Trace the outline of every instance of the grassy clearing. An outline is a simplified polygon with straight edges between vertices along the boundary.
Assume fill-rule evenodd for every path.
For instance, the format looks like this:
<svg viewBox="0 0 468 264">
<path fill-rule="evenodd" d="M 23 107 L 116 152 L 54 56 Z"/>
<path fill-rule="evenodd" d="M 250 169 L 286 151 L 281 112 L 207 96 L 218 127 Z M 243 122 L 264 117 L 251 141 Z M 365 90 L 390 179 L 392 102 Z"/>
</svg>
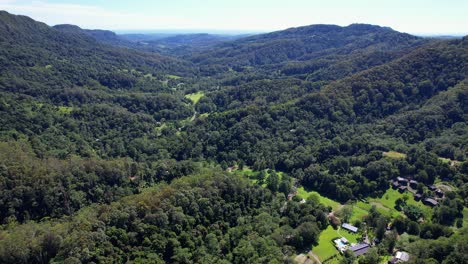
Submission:
<svg viewBox="0 0 468 264">
<path fill-rule="evenodd" d="M 313 191 L 308 191 L 303 188 L 305 187 L 301 187 L 297 189 L 297 195 L 302 198 L 305 199 L 306 199 L 311 195 L 315 195 L 319 197 L 319 201 L 326 206 L 328 206 L 332 207 L 333 210 L 337 210 L 341 205 L 341 204 L 333 200 L 326 197 L 322 196 L 317 192 Z"/>
<path fill-rule="evenodd" d="M 339 229 L 335 231 L 337 231 L 338 236 L 343 237 L 344 237 L 351 243 L 357 243 L 359 238 L 361 238 L 361 235 L 359 234 L 352 233 L 340 228 Z"/>
<path fill-rule="evenodd" d="M 319 237 L 319 242 L 317 246 L 313 247 L 312 251 L 319 257 L 321 261 L 322 261 L 335 255 L 339 253 L 335 247 L 332 240 L 337 237 L 339 236 L 336 229 L 335 231 L 331 225 L 329 225 L 326 229 L 322 231 Z"/>
<path fill-rule="evenodd" d="M 260 172 L 261 171 L 255 171 L 250 168 L 251 167 L 245 166 L 244 166 L 242 170 L 234 170 L 233 173 L 244 176 L 245 177 L 249 179 L 253 184 L 257 184 L 258 181 L 257 176 Z M 267 185 L 267 180 L 270 174 L 268 169 L 266 169 L 265 172 L 266 172 L 266 176 L 263 185 L 262 183 L 262 187 L 266 187 Z M 281 181 L 283 176 L 283 172 L 274 171 L 277 173 L 277 174 L 279 178 L 279 181 Z"/>
<path fill-rule="evenodd" d="M 468 226 L 468 208 L 465 207 L 463 210 L 463 227 L 464 227 Z"/>
<path fill-rule="evenodd" d="M 402 159 L 406 158 L 406 154 L 394 151 L 391 151 L 387 152 L 383 152 L 383 156 L 396 159 Z"/>
<path fill-rule="evenodd" d="M 58 109 L 59 113 L 65 114 L 69 114 L 73 111 L 73 107 L 61 106 L 59 106 Z"/>
<path fill-rule="evenodd" d="M 446 164 L 455 165 L 459 165 L 463 162 L 461 162 L 457 160 L 452 160 L 447 158 L 439 157 L 438 159 L 442 162 Z"/>
<path fill-rule="evenodd" d="M 417 206 L 422 209 L 423 212 L 426 219 L 430 219 L 432 213 L 432 209 L 421 202 L 415 201 L 413 196 L 410 192 L 401 193 L 396 190 L 390 188 L 379 198 L 369 198 L 368 203 L 360 202 L 356 203 L 356 206 L 360 208 L 368 211 L 374 204 L 380 213 L 393 218 L 403 215 L 403 213 L 395 209 L 395 203 L 398 198 L 405 199 L 402 197 L 407 196 L 406 204 L 411 204 Z"/>
<path fill-rule="evenodd" d="M 174 75 L 167 75 L 165 76 L 169 79 L 173 79 L 176 80 L 182 78 L 180 76 Z"/>
<path fill-rule="evenodd" d="M 204 93 L 202 92 L 196 92 L 198 93 L 193 93 L 185 95 L 186 98 L 192 101 L 193 104 L 196 104 L 204 95 Z"/>
<path fill-rule="evenodd" d="M 379 260 L 379 263 L 382 264 L 387 264 L 389 260 L 390 261 L 393 257 L 394 256 L 381 256 Z"/>
<path fill-rule="evenodd" d="M 364 216 L 368 215 L 368 210 L 365 210 L 355 205 L 353 207 L 353 212 L 352 216 L 351 216 L 349 221 L 352 223 L 353 223 L 358 220 L 362 221 Z"/>
</svg>

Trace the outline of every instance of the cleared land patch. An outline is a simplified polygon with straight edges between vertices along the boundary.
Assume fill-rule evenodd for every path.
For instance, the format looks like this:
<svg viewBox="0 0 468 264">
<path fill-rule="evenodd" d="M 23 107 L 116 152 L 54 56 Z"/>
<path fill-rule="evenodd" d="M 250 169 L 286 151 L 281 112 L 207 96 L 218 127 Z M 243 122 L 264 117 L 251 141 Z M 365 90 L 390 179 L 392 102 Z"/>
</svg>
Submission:
<svg viewBox="0 0 468 264">
<path fill-rule="evenodd" d="M 402 159 L 406 158 L 406 154 L 394 151 L 390 151 L 386 152 L 383 152 L 383 156 L 396 159 Z"/>
<path fill-rule="evenodd" d="M 314 195 L 318 196 L 320 203 L 324 204 L 326 206 L 331 206 L 334 211 L 338 209 L 341 205 L 341 204 L 333 200 L 323 196 L 318 193 L 319 192 L 313 191 L 308 191 L 303 188 L 305 187 L 299 187 L 297 190 L 297 194 L 300 198 L 307 199 L 309 196 Z"/>
<path fill-rule="evenodd" d="M 191 100 L 194 105 L 204 96 L 204 93 L 202 92 L 195 92 L 197 93 L 186 94 L 185 97 L 190 100 Z"/>
</svg>

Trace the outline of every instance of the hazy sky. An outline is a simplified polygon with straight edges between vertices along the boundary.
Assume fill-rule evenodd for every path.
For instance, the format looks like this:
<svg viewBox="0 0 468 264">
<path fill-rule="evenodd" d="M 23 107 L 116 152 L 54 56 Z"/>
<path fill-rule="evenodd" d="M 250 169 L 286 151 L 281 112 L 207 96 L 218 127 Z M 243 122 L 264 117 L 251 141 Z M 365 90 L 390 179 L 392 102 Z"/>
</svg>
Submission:
<svg viewBox="0 0 468 264">
<path fill-rule="evenodd" d="M 0 9 L 16 14 L 23 14 L 51 25 L 67 23 L 74 24 L 84 28 L 94 28 L 118 30 L 131 29 L 151 30 L 156 29 L 202 29 L 206 31 L 212 29 L 251 31 L 267 31 L 284 29 L 290 27 L 314 24 L 328 24 L 347 25 L 353 23 L 368 23 L 391 27 L 396 30 L 416 34 L 468 34 L 468 0 L 393 0 L 389 1 L 371 0 L 197 0 L 134 0 L 130 1 L 110 0 L 45 0 L 35 1 L 13 0 L 0 0 Z"/>
</svg>

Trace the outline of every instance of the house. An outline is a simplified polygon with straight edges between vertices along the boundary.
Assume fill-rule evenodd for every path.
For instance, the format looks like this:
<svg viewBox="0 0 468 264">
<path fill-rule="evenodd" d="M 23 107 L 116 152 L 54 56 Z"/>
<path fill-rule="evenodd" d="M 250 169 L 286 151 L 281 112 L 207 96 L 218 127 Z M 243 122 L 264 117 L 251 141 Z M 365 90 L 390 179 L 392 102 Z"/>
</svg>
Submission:
<svg viewBox="0 0 468 264">
<path fill-rule="evenodd" d="M 398 189 L 399 192 L 402 193 L 406 191 L 407 187 L 408 186 L 400 186 Z"/>
<path fill-rule="evenodd" d="M 402 185 L 406 186 L 408 182 L 408 180 L 404 178 L 400 177 L 397 177 L 397 181 Z"/>
<path fill-rule="evenodd" d="M 396 259 L 397 264 L 399 262 L 407 262 L 409 259 L 409 254 L 407 252 L 399 251 L 398 251 L 395 256 L 394 259 Z"/>
<path fill-rule="evenodd" d="M 437 206 L 438 204 L 438 203 L 435 199 L 431 198 L 427 198 L 423 200 L 423 203 L 430 206 Z"/>
<path fill-rule="evenodd" d="M 444 196 L 444 192 L 442 190 L 438 189 L 435 191 L 435 192 L 437 196 L 442 197 Z"/>
<path fill-rule="evenodd" d="M 418 193 L 416 193 L 415 195 L 414 193 L 414 198 L 416 201 L 420 201 L 422 199 L 422 195 Z"/>
<path fill-rule="evenodd" d="M 436 189 L 438 188 L 434 185 L 429 185 L 428 188 L 432 191 L 438 190 Z"/>
<path fill-rule="evenodd" d="M 354 233 L 356 233 L 358 230 L 358 228 L 352 225 L 347 223 L 343 223 L 342 226 L 345 229 Z"/>
<path fill-rule="evenodd" d="M 409 183 L 412 188 L 417 188 L 418 184 L 418 181 L 414 180 L 410 180 Z"/>
<path fill-rule="evenodd" d="M 370 245 L 365 243 L 360 243 L 358 244 L 353 246 L 349 248 L 354 254 L 355 256 L 359 256 L 364 254 L 367 253 L 370 248 Z"/>
<path fill-rule="evenodd" d="M 397 182 L 399 181 L 393 181 L 392 184 L 392 188 L 394 189 L 396 189 L 401 185 Z"/>
</svg>

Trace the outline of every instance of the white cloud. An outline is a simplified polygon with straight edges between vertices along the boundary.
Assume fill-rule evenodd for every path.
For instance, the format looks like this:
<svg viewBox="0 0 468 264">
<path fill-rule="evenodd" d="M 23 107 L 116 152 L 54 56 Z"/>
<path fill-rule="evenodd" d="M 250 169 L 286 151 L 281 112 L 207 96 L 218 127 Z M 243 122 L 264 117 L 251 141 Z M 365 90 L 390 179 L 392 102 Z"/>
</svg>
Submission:
<svg viewBox="0 0 468 264">
<path fill-rule="evenodd" d="M 172 16 L 151 16 L 140 14 L 112 11 L 97 6 L 62 3 L 53 3 L 42 1 L 35 1 L 27 3 L 22 1 L 6 0 L 0 0 L 0 8 L 14 14 L 19 14 L 29 16 L 36 20 L 52 25 L 61 24 L 72 24 L 77 25 L 83 28 L 118 29 L 145 29 L 168 28 L 174 29 L 181 28 L 195 28 L 200 25 L 194 25 L 195 27 L 189 27 L 190 23 L 182 17 Z"/>
</svg>

